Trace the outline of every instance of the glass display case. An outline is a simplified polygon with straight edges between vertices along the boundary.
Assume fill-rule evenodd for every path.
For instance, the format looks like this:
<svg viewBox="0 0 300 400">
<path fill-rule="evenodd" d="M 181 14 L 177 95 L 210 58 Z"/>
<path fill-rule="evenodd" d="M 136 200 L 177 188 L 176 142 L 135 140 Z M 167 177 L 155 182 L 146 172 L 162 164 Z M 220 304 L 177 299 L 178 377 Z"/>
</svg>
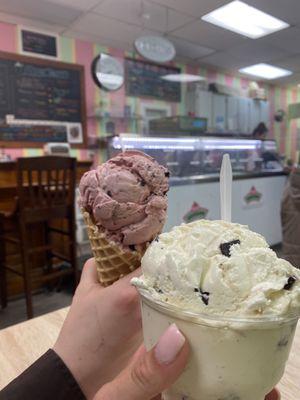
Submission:
<svg viewBox="0 0 300 400">
<path fill-rule="evenodd" d="M 109 156 L 110 157 L 123 150 L 140 150 L 152 156 L 160 163 L 166 166 L 170 171 L 172 177 L 189 177 L 203 175 L 210 175 L 219 174 L 222 158 L 225 153 L 230 154 L 233 172 L 241 174 L 273 172 L 283 171 L 283 167 L 279 156 L 277 150 L 276 142 L 271 140 L 264 141 L 251 139 L 208 137 L 193 138 L 187 137 L 170 138 L 164 137 L 145 137 L 123 134 L 117 137 L 114 137 L 110 140 L 108 148 Z"/>
</svg>

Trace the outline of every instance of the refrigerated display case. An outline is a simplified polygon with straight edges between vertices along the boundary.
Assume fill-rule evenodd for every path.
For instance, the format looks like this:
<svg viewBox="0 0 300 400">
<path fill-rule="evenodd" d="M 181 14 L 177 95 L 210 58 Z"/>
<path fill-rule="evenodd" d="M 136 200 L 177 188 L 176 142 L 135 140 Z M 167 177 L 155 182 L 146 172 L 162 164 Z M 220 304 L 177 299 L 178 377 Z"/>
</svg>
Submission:
<svg viewBox="0 0 300 400">
<path fill-rule="evenodd" d="M 170 171 L 172 177 L 191 177 L 199 175 L 218 174 L 220 170 L 223 155 L 226 153 L 230 155 L 233 172 L 238 173 L 261 172 L 274 171 L 279 172 L 283 170 L 281 162 L 277 152 L 276 142 L 271 140 L 265 141 L 249 139 L 208 137 L 193 138 L 185 137 L 178 138 L 156 137 L 138 137 L 122 135 L 111 139 L 108 149 L 110 158 L 124 148 L 141 150 L 152 156 L 160 163 L 166 166 Z"/>
<path fill-rule="evenodd" d="M 281 241 L 280 204 L 286 179 L 286 175 L 277 150 L 276 142 L 271 140 L 264 141 L 251 139 L 215 137 L 202 137 L 198 138 L 184 137 L 144 137 L 129 135 L 123 135 L 112 138 L 108 146 L 109 158 L 123 150 L 140 150 L 155 158 L 158 162 L 166 166 L 170 172 L 170 183 L 168 216 L 165 228 L 167 230 L 183 222 L 189 222 L 201 216 L 211 219 L 220 219 L 219 202 L 219 174 L 223 155 L 226 153 L 230 155 L 233 173 L 233 194 L 232 199 L 233 213 L 233 221 L 248 225 L 255 231 L 265 236 L 271 246 Z"/>
</svg>

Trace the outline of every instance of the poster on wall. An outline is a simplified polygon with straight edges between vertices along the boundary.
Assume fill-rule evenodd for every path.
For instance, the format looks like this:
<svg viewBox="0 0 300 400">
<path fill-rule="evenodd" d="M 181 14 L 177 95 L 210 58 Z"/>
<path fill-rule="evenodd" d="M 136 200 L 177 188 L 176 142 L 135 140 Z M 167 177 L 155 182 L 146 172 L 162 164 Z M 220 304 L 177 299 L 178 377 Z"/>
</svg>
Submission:
<svg viewBox="0 0 300 400">
<path fill-rule="evenodd" d="M 258 191 L 255 187 L 256 186 L 252 186 L 248 193 L 243 197 L 243 204 L 244 208 L 252 208 L 259 207 L 263 205 L 263 194 Z"/>
<path fill-rule="evenodd" d="M 56 59 L 59 58 L 59 45 L 58 47 L 59 40 L 58 35 L 42 31 L 33 30 L 28 28 L 23 27 L 19 27 L 19 34 L 20 52 L 21 54 L 37 56 L 44 58 Z"/>
<path fill-rule="evenodd" d="M 183 216 L 183 220 L 185 223 L 189 223 L 200 219 L 205 219 L 209 211 L 207 208 L 201 206 L 196 202 L 194 201 L 189 211 Z"/>
</svg>

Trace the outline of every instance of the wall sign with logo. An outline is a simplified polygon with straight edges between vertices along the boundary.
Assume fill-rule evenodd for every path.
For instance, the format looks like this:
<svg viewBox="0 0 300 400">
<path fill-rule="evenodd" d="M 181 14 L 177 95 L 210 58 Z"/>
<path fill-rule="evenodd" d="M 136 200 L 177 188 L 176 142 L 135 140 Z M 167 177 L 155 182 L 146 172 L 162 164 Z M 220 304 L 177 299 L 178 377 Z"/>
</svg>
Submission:
<svg viewBox="0 0 300 400">
<path fill-rule="evenodd" d="M 243 200 L 244 204 L 244 208 L 250 208 L 262 206 L 263 202 L 263 194 L 256 189 L 255 186 L 252 186 L 249 192 L 244 196 Z"/>
<path fill-rule="evenodd" d="M 44 58 L 58 59 L 59 55 L 58 35 L 53 34 L 45 32 L 33 30 L 26 28 L 20 27 L 19 29 L 20 47 L 21 45 L 20 51 L 22 54 L 38 56 Z"/>
<path fill-rule="evenodd" d="M 159 36 L 155 36 L 151 35 L 152 36 L 142 36 L 136 39 L 134 43 L 136 49 L 140 55 L 146 59 L 154 62 L 163 63 L 171 61 L 175 57 L 176 53 L 175 47 L 171 41 L 163 37 Z"/>
<path fill-rule="evenodd" d="M 209 211 L 207 208 L 201 206 L 196 202 L 194 201 L 190 209 L 183 217 L 183 221 L 187 223 L 188 223 L 201 219 L 205 219 Z"/>
</svg>

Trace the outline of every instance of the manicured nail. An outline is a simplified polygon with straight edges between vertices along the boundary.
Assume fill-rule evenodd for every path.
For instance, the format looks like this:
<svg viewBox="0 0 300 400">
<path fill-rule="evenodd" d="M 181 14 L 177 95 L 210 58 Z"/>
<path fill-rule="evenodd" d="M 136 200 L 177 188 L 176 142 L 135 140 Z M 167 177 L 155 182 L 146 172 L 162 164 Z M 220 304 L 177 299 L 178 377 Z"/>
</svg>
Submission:
<svg viewBox="0 0 300 400">
<path fill-rule="evenodd" d="M 174 361 L 176 357 L 182 348 L 185 342 L 185 338 L 179 330 L 175 324 L 171 324 L 168 328 L 163 334 L 156 345 L 154 352 L 157 360 L 159 364 L 169 364 Z"/>
</svg>

